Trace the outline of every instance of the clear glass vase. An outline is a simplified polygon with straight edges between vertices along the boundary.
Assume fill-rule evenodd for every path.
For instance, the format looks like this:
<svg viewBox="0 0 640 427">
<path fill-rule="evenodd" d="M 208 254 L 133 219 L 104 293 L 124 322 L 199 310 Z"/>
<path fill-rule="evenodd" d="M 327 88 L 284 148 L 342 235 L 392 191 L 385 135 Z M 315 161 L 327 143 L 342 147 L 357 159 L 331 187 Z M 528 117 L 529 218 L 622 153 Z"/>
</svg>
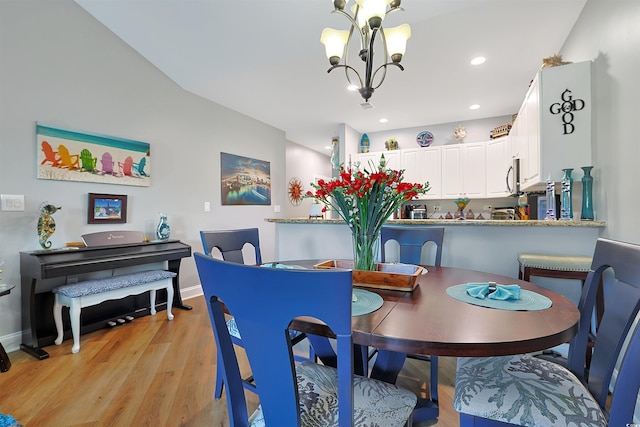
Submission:
<svg viewBox="0 0 640 427">
<path fill-rule="evenodd" d="M 367 234 L 355 232 L 352 234 L 353 238 L 354 270 L 360 270 L 371 271 L 375 270 L 375 266 L 378 254 L 380 231 L 373 234 Z"/>
<path fill-rule="evenodd" d="M 555 188 L 555 182 L 549 177 L 546 183 L 546 213 L 545 220 L 556 220 L 556 211 Z"/>
<path fill-rule="evenodd" d="M 573 168 L 566 168 L 568 169 L 563 169 L 564 175 L 562 179 L 561 186 L 561 203 L 560 220 L 572 220 L 573 218 L 572 200 L 573 188 L 573 180 L 571 175 Z"/>
</svg>

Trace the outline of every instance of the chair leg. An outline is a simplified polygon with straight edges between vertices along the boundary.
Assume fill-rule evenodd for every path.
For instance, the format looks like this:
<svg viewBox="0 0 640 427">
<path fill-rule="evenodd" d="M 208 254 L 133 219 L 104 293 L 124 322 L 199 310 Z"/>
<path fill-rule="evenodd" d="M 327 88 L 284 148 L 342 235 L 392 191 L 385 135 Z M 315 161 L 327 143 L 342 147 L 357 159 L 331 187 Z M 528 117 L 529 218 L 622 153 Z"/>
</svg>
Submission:
<svg viewBox="0 0 640 427">
<path fill-rule="evenodd" d="M 430 390 L 431 400 L 437 403 L 438 401 L 438 356 L 431 356 L 430 367 Z"/>
<path fill-rule="evenodd" d="M 406 354 L 402 353 L 379 349 L 376 360 L 372 369 L 370 377 L 376 379 L 392 384 L 395 384 L 398 375 L 404 364 L 406 358 Z"/>
<path fill-rule="evenodd" d="M 216 372 L 216 382 L 214 394 L 214 398 L 217 400 L 221 398 L 224 384 L 223 380 L 222 369 L 221 365 L 218 362 Z"/>
</svg>

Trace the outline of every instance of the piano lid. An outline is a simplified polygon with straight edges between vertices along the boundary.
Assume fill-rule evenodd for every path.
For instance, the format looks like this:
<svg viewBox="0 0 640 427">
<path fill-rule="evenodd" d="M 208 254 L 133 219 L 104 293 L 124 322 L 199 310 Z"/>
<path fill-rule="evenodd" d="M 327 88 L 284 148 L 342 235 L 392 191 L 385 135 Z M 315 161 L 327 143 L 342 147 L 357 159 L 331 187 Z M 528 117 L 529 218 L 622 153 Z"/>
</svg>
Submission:
<svg viewBox="0 0 640 427">
<path fill-rule="evenodd" d="M 98 246 L 117 245 L 138 243 L 143 242 L 144 238 L 143 233 L 138 231 L 107 231 L 103 232 L 95 232 L 82 235 L 82 239 L 86 246 Z"/>
</svg>

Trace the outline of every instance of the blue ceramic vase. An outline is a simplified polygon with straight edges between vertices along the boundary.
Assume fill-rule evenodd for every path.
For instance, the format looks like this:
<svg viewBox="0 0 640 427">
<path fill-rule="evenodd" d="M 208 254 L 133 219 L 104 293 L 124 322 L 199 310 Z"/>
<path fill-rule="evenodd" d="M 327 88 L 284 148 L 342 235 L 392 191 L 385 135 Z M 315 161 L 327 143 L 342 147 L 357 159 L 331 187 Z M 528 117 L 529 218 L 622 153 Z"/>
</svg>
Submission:
<svg viewBox="0 0 640 427">
<path fill-rule="evenodd" d="M 594 220 L 593 202 L 592 198 L 593 184 L 593 178 L 591 175 L 591 171 L 594 166 L 585 166 L 580 168 L 584 171 L 584 175 L 582 178 L 582 203 L 581 220 Z"/>
<path fill-rule="evenodd" d="M 167 223 L 167 216 L 164 214 L 160 214 L 160 220 L 158 225 L 156 234 L 158 239 L 161 240 L 165 240 L 169 238 L 170 236 L 170 227 Z"/>
</svg>

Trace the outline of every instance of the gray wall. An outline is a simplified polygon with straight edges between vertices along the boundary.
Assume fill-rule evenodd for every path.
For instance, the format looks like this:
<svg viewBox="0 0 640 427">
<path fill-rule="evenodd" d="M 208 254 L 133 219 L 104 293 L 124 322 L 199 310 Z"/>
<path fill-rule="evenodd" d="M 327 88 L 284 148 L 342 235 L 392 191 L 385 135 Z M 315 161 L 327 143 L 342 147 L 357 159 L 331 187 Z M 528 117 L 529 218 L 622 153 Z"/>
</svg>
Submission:
<svg viewBox="0 0 640 427">
<path fill-rule="evenodd" d="M 289 142 L 286 147 L 286 169 L 287 201 L 285 201 L 282 211 L 285 217 L 296 218 L 306 218 L 309 216 L 310 206 L 313 200 L 307 199 L 303 199 L 300 205 L 296 206 L 288 201 L 288 189 L 289 181 L 295 177 L 300 179 L 305 193 L 314 189 L 310 184 L 320 177 L 331 177 L 332 169 L 329 156 L 310 150 L 305 147 L 295 143 Z M 331 138 L 327 138 L 327 146 L 331 145 Z M 327 153 L 332 152 L 327 149 Z"/>
<path fill-rule="evenodd" d="M 640 227 L 637 222 L 640 209 L 638 163 L 640 156 L 640 133 L 637 128 L 640 115 L 640 81 L 638 77 L 640 68 L 640 0 L 589 0 L 561 51 L 564 60 L 573 61 L 593 60 L 593 98 L 594 116 L 592 135 L 592 151 L 594 167 L 594 206 L 596 218 L 608 221 L 602 236 L 634 243 L 640 243 Z"/>
<path fill-rule="evenodd" d="M 274 213 L 274 205 L 286 206 L 285 154 L 287 143 L 284 132 L 184 91 L 71 0 L 45 1 L 1 0 L 0 6 L 0 194 L 25 194 L 26 212 L 0 212 L 0 259 L 4 260 L 2 281 L 19 284 L 19 252 L 39 249 L 36 228 L 40 204 L 45 200 L 64 208 L 53 216 L 58 228 L 52 239 L 54 247 L 61 247 L 67 242 L 80 240 L 81 234 L 112 229 L 112 225 L 88 225 L 86 217 L 88 192 L 129 195 L 128 221 L 117 228 L 144 231 L 147 223 L 157 221 L 157 212 L 167 212 L 172 230 L 171 237 L 189 243 L 195 251 L 201 251 L 198 230 L 256 226 L 260 228 L 264 260 L 272 259 L 275 251 L 273 224 L 265 222 L 264 218 L 284 215 Z M 36 179 L 36 156 L 35 121 L 66 128 L 148 142 L 152 151 L 152 183 L 150 187 L 142 187 L 43 180 Z M 263 160 L 270 162 L 272 183 L 272 206 L 221 206 L 219 160 L 221 151 Z M 20 329 L 20 287 L 0 300 L 0 335 L 8 348 L 14 347 Z M 200 286 L 192 258 L 182 261 L 181 283 L 182 289 Z M 212 212 L 204 213 L 204 201 L 211 202 Z"/>
</svg>

